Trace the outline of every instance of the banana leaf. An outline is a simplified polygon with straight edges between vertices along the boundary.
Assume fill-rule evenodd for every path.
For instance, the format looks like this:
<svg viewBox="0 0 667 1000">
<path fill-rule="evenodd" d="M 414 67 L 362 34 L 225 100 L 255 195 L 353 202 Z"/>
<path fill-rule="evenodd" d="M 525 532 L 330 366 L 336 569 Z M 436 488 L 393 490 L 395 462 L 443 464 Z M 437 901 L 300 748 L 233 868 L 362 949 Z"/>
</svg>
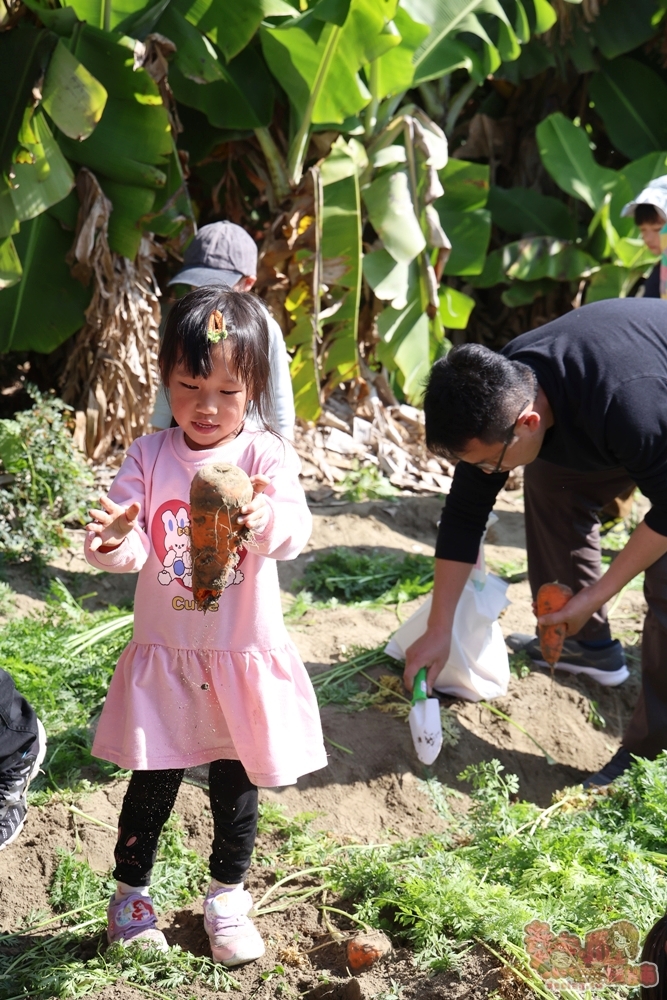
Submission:
<svg viewBox="0 0 667 1000">
<path fill-rule="evenodd" d="M 375 75 L 374 93 L 377 98 L 382 99 L 410 88 L 413 83 L 415 69 L 413 59 L 415 51 L 428 35 L 429 31 L 428 27 L 415 21 L 405 10 L 399 7 L 394 16 L 394 24 L 400 35 L 400 43 L 375 59 L 372 71 Z"/>
<path fill-rule="evenodd" d="M 142 235 L 144 217 L 153 209 L 155 198 L 155 191 L 145 187 L 116 182 L 102 176 L 98 178 L 103 191 L 114 206 L 109 218 L 108 233 L 109 246 L 112 250 L 130 259 L 134 259 L 138 250 Z"/>
<path fill-rule="evenodd" d="M 322 226 L 321 239 L 322 283 L 328 287 L 326 308 L 320 315 L 323 334 L 322 371 L 325 376 L 336 371 L 339 382 L 358 376 L 359 368 L 357 334 L 362 278 L 362 265 L 361 211 L 357 165 L 353 149 L 339 137 L 321 168 L 322 198 Z"/>
<path fill-rule="evenodd" d="M 617 172 L 600 166 L 594 160 L 586 132 L 560 113 L 554 113 L 537 125 L 536 134 L 540 156 L 545 167 L 562 190 L 576 198 L 585 202 L 596 212 L 600 209 L 608 192 L 613 189 L 618 179 Z"/>
<path fill-rule="evenodd" d="M 489 166 L 455 158 L 451 158 L 443 169 L 438 172 L 445 189 L 445 194 L 441 200 L 447 209 L 452 210 L 466 211 L 484 208 L 487 203 L 489 192 L 489 179 L 490 173 Z"/>
<path fill-rule="evenodd" d="M 381 8 L 374 0 L 352 0 L 343 26 L 333 22 L 321 22 L 315 16 L 317 7 L 282 26 L 262 28 L 260 34 L 264 54 L 270 69 L 288 95 L 299 122 L 308 117 L 310 122 L 342 124 L 346 119 L 358 114 L 370 102 L 370 94 L 359 75 L 359 70 L 401 43 L 400 34 L 386 31 L 386 21 L 396 9 L 395 0 Z"/>
<path fill-rule="evenodd" d="M 380 173 L 370 185 L 363 190 L 362 194 L 370 222 L 380 237 L 386 249 L 397 262 L 408 264 L 426 247 L 426 241 L 419 222 L 414 210 L 407 171 L 398 169 L 391 172 Z"/>
<path fill-rule="evenodd" d="M 44 353 L 50 353 L 84 324 L 84 311 L 90 300 L 93 289 L 84 287 L 72 277 L 65 259 L 73 241 L 73 234 L 64 230 L 59 222 L 44 212 L 36 218 L 24 224 L 14 240 L 23 269 L 23 276 L 20 282 L 0 293 L 0 354 L 12 350 L 34 350 Z"/>
<path fill-rule="evenodd" d="M 177 101 L 205 114 L 210 124 L 217 128 L 235 130 L 250 130 L 266 126 L 272 121 L 274 94 L 273 83 L 260 53 L 249 47 L 226 65 L 219 54 L 220 80 L 203 85 L 184 75 L 180 63 L 174 62 L 170 68 L 169 81 Z"/>
<path fill-rule="evenodd" d="M 21 264 L 13 239 L 9 237 L 0 241 L 0 290 L 4 290 L 16 284 L 21 280 L 22 272 Z"/>
<path fill-rule="evenodd" d="M 537 237 L 509 244 L 502 248 L 504 269 L 508 277 L 526 282 L 547 278 L 559 281 L 575 281 L 592 273 L 598 266 L 597 260 L 574 245 L 547 237 Z"/>
<path fill-rule="evenodd" d="M 549 278 L 544 278 L 532 281 L 523 281 L 517 280 L 512 282 L 509 288 L 504 291 L 501 295 L 501 301 L 510 308 L 514 308 L 532 303 L 537 298 L 546 294 L 557 287 L 557 282 Z"/>
<path fill-rule="evenodd" d="M 586 291 L 586 303 L 620 297 L 628 273 L 628 269 L 614 264 L 605 264 L 596 271 L 592 276 Z"/>
<path fill-rule="evenodd" d="M 390 302 L 395 309 L 399 310 L 405 308 L 407 301 L 409 277 L 409 264 L 401 262 L 397 262 L 384 248 L 364 254 L 363 260 L 363 270 L 364 276 L 377 297 L 382 300 Z"/>
<path fill-rule="evenodd" d="M 621 57 L 609 62 L 604 63 L 600 71 L 590 79 L 590 95 L 615 147 L 626 156 L 633 159 L 667 148 L 667 86 L 659 75 L 647 66 L 634 59 Z"/>
<path fill-rule="evenodd" d="M 81 141 L 90 135 L 101 118 L 107 99 L 107 91 L 72 54 L 63 41 L 59 40 L 49 62 L 42 93 L 42 105 L 58 128 L 66 135 L 73 139 Z"/>
<path fill-rule="evenodd" d="M 31 96 L 32 90 L 46 67 L 49 56 L 58 39 L 49 32 L 35 27 L 24 20 L 14 30 L 0 32 L 0 173 L 6 173 L 10 168 L 16 147 L 17 139 Z"/>
<path fill-rule="evenodd" d="M 451 329 L 466 329 L 470 314 L 475 305 L 475 300 L 457 289 L 444 285 L 439 288 L 439 312 L 443 327 Z"/>
<path fill-rule="evenodd" d="M 530 189 L 520 188 L 505 189 L 492 185 L 489 192 L 488 205 L 494 223 L 507 233 L 519 235 L 547 235 L 569 240 L 575 239 L 576 234 L 576 219 L 572 216 L 563 202 L 555 198 L 546 196 Z"/>
<path fill-rule="evenodd" d="M 285 301 L 285 307 L 294 325 L 285 339 L 287 348 L 294 351 L 290 364 L 290 368 L 296 415 L 305 420 L 312 421 L 317 419 L 321 411 L 320 394 L 320 379 L 315 336 L 311 293 L 305 282 L 299 282 L 291 290 Z"/>
<path fill-rule="evenodd" d="M 231 60 L 247 46 L 262 22 L 269 17 L 294 17 L 297 12 L 294 7 L 282 0 L 202 0 L 172 0 L 177 10 L 221 49 L 226 59 Z"/>
<path fill-rule="evenodd" d="M 656 15 L 656 5 L 655 0 L 607 0 L 606 4 L 601 4 L 598 15 L 587 28 L 605 59 L 613 59 L 634 49 L 648 41 L 655 33 L 654 19 Z"/>
<path fill-rule="evenodd" d="M 476 275 L 482 272 L 491 235 L 491 214 L 487 209 L 481 208 L 463 211 L 446 207 L 447 195 L 435 203 L 442 226 L 451 241 L 452 249 L 444 270 L 445 275 Z"/>
<path fill-rule="evenodd" d="M 51 133 L 44 113 L 38 109 L 32 114 L 28 111 L 19 138 L 26 153 L 26 162 L 16 162 L 12 168 L 11 197 L 17 219 L 23 221 L 34 218 L 67 196 L 74 186 L 74 175 Z"/>
<path fill-rule="evenodd" d="M 223 63 L 211 41 L 187 20 L 174 6 L 170 4 L 156 23 L 155 30 L 171 40 L 178 47 L 172 61 L 185 77 L 199 84 L 206 84 L 225 79 Z"/>
<path fill-rule="evenodd" d="M 451 36 L 467 31 L 481 39 L 497 68 L 502 60 L 516 59 L 520 53 L 519 43 L 505 10 L 497 0 L 402 0 L 402 5 L 414 20 L 427 25 L 430 29 L 429 34 L 417 50 L 415 56 L 415 83 L 440 76 L 449 71 L 452 55 L 452 42 L 457 40 Z M 495 44 L 477 14 L 491 14 L 496 20 L 497 39 Z"/>
</svg>

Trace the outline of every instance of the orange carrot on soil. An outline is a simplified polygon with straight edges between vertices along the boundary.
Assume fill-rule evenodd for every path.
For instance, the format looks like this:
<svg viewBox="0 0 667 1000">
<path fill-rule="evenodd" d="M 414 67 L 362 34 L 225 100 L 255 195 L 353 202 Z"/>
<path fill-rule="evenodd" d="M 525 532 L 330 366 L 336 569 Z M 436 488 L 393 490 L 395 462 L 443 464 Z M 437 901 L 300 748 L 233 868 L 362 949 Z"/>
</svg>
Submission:
<svg viewBox="0 0 667 1000">
<path fill-rule="evenodd" d="M 349 967 L 355 971 L 364 971 L 388 954 L 392 949 L 391 940 L 381 931 L 370 930 L 365 933 L 358 933 L 347 943 L 347 959 Z"/>
<path fill-rule="evenodd" d="M 193 595 L 197 608 L 205 611 L 219 598 L 229 578 L 235 571 L 238 560 L 237 551 L 249 533 L 246 527 L 238 524 L 240 508 L 251 501 L 253 496 L 252 482 L 244 471 L 229 463 L 215 463 L 207 466 L 197 472 L 192 482 L 190 491 L 191 549 L 193 577 Z"/>
<path fill-rule="evenodd" d="M 553 676 L 554 668 L 560 657 L 567 632 L 567 625 L 563 623 L 556 625 L 539 625 L 538 628 L 541 652 L 545 661 L 549 664 Z M 542 616 L 560 611 L 573 596 L 572 590 L 567 586 L 555 582 L 542 585 L 539 589 L 536 601 L 536 613 L 538 618 Z"/>
</svg>

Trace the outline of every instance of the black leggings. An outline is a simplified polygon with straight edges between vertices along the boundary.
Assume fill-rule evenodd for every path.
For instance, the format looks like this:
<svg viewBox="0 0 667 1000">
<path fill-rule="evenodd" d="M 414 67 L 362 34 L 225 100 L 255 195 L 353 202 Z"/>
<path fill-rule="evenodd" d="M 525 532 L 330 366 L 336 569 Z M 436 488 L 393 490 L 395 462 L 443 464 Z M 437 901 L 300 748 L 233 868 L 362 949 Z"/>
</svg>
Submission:
<svg viewBox="0 0 667 1000">
<path fill-rule="evenodd" d="M 114 854 L 116 862 L 114 878 L 132 886 L 148 885 L 155 860 L 159 836 L 163 826 L 171 814 L 184 773 L 183 769 L 133 771 L 119 819 L 119 834 Z M 221 882 L 233 885 L 242 882 L 249 867 L 256 834 L 258 810 L 258 792 L 239 760 L 218 760 L 210 764 L 209 777 L 210 801 L 214 824 L 214 835 L 209 865 L 211 876 Z"/>
</svg>

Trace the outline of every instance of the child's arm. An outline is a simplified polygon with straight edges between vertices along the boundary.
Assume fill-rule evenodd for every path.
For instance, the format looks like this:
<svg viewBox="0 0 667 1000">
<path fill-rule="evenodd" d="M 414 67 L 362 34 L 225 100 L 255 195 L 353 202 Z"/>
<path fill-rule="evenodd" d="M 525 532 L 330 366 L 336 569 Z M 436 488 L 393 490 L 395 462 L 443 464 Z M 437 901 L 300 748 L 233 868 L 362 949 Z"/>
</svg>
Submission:
<svg viewBox="0 0 667 1000">
<path fill-rule="evenodd" d="M 143 526 L 145 493 L 140 450 L 136 443 L 131 447 L 125 460 L 112 485 L 108 497 L 100 497 L 101 509 L 94 509 L 89 512 L 93 520 L 87 526 L 87 535 L 85 545 L 85 555 L 88 562 L 94 567 L 112 572 L 129 572 L 141 570 L 151 548 Z"/>
<path fill-rule="evenodd" d="M 242 509 L 240 521 L 248 526 L 254 534 L 252 540 L 246 543 L 249 550 L 275 559 L 286 560 L 296 558 L 309 539 L 312 529 L 312 517 L 307 505 L 305 495 L 298 478 L 300 462 L 293 448 L 284 441 L 279 441 L 269 455 L 265 456 L 260 473 L 251 477 L 255 493 L 253 500 Z"/>
</svg>

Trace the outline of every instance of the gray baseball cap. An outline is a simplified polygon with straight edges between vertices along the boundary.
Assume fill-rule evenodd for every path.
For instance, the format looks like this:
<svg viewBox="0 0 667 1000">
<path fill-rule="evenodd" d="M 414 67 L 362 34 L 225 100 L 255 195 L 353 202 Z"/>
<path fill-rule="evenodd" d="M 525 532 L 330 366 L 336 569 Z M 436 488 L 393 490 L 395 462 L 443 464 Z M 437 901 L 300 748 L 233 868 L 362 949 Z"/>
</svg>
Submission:
<svg viewBox="0 0 667 1000">
<path fill-rule="evenodd" d="M 209 285 L 232 286 L 244 276 L 253 277 L 257 274 L 258 251 L 254 239 L 241 227 L 226 220 L 206 225 L 199 230 L 185 252 L 183 268 L 167 283 L 192 285 L 197 287 Z"/>
</svg>

